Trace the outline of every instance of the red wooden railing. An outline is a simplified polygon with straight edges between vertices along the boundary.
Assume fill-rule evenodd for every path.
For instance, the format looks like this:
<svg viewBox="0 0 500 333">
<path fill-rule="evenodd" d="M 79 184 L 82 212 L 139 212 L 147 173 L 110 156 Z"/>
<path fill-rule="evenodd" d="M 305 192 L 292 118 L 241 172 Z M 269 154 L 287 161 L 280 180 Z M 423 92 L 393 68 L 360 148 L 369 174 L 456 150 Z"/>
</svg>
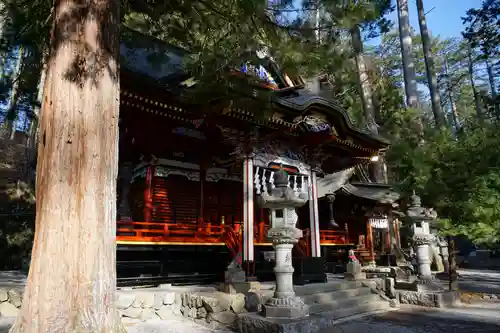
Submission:
<svg viewBox="0 0 500 333">
<path fill-rule="evenodd" d="M 361 263 L 366 264 L 372 261 L 373 260 L 371 255 L 369 249 L 363 248 L 358 249 L 354 250 L 354 252 L 356 256 Z"/>
<path fill-rule="evenodd" d="M 342 230 L 320 230 L 320 243 L 323 244 L 347 244 L 349 243 L 349 239 L 348 234 L 346 231 Z"/>
<path fill-rule="evenodd" d="M 117 241 L 145 242 L 164 242 L 187 243 L 220 243 L 223 231 L 223 227 L 218 225 L 205 224 L 200 228 L 193 224 L 162 223 L 160 222 L 139 222 L 117 221 Z"/>
<path fill-rule="evenodd" d="M 164 242 L 187 243 L 226 243 L 231 252 L 235 254 L 241 250 L 241 240 L 242 226 L 235 224 L 234 226 L 226 225 L 213 225 L 210 223 L 201 223 L 201 224 L 187 223 L 138 222 L 130 221 L 117 221 L 117 241 L 142 242 Z M 340 230 L 320 230 L 320 241 L 322 245 L 334 244 L 339 245 L 349 243 L 347 232 Z M 260 222 L 254 229 L 254 242 L 257 244 L 265 244 L 271 242 L 267 237 L 267 232 L 269 227 L 265 222 Z M 296 245 L 297 249 L 304 255 L 310 255 L 310 229 L 303 229 L 303 236 Z"/>
</svg>

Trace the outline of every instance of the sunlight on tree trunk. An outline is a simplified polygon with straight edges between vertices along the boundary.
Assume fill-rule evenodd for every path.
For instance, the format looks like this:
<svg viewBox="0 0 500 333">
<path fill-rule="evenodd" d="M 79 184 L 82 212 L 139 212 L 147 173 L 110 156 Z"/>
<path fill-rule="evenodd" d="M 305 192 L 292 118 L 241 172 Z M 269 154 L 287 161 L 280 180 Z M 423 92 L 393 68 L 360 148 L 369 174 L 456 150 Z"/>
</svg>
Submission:
<svg viewBox="0 0 500 333">
<path fill-rule="evenodd" d="M 375 118 L 375 111 L 373 103 L 373 98 L 372 89 L 367 70 L 363 50 L 363 43 L 361 38 L 361 34 L 359 26 L 356 26 L 351 29 L 351 35 L 352 45 L 354 52 L 356 66 L 358 78 L 358 88 L 361 98 L 364 112 L 364 116 L 367 128 L 370 133 L 375 136 L 378 136 L 378 127 Z M 384 172 L 384 162 L 382 158 L 377 162 L 371 163 L 369 167 L 372 180 L 378 183 L 382 183 L 385 179 Z"/>
<path fill-rule="evenodd" d="M 412 56 L 412 38 L 410 28 L 408 5 L 408 0 L 397 0 L 397 7 L 399 27 L 399 33 L 403 72 L 404 83 L 407 107 L 417 110 L 419 109 L 418 94 L 416 80 L 415 65 Z M 421 145 L 424 141 L 424 130 L 422 116 L 418 115 L 413 124 L 415 126 L 415 130 L 419 135 Z"/>
<path fill-rule="evenodd" d="M 375 118 L 375 112 L 372 97 L 372 90 L 367 71 L 364 56 L 360 30 L 358 25 L 351 30 L 352 45 L 354 50 L 357 73 L 358 75 L 359 91 L 362 101 L 366 125 L 369 132 L 374 135 L 378 135 L 378 130 Z"/>
<path fill-rule="evenodd" d="M 415 109 L 418 108 L 418 102 L 416 81 L 415 74 L 415 68 L 411 53 L 412 51 L 412 41 L 410 29 L 408 6 L 408 0 L 397 0 L 400 40 L 403 68 L 404 81 L 407 104 L 407 106 Z"/>
<path fill-rule="evenodd" d="M 448 61 L 446 55 L 444 58 L 444 72 L 447 82 L 446 91 L 447 89 L 448 98 L 450 103 L 450 107 L 452 115 L 453 122 L 456 130 L 459 131 L 461 128 L 458 112 L 455 100 L 454 90 L 450 75 L 449 74 Z"/>
<path fill-rule="evenodd" d="M 125 332 L 115 308 L 116 272 L 116 256 L 115 233 L 117 160 L 118 155 L 119 77 L 118 53 L 119 49 L 119 2 L 115 0 L 98 0 L 90 1 L 62 0 L 56 2 L 54 31 L 42 106 L 36 185 L 37 195 L 35 236 L 30 269 L 22 306 L 11 333 L 106 333 Z"/>
<path fill-rule="evenodd" d="M 427 25 L 423 3 L 423 0 L 416 0 L 419 24 L 421 35 L 427 78 L 430 92 L 432 109 L 435 122 L 438 127 L 444 127 L 446 123 L 444 115 L 441 109 L 441 104 L 438 85 L 434 65 L 434 59 L 432 53 L 430 37 Z"/>
</svg>

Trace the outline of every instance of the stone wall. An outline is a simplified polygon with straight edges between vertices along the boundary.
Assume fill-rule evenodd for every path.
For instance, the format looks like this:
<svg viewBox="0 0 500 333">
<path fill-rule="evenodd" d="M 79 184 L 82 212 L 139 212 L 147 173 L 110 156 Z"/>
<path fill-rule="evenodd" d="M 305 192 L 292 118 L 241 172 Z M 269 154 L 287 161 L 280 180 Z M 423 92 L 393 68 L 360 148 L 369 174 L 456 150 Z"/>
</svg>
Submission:
<svg viewBox="0 0 500 333">
<path fill-rule="evenodd" d="M 15 317 L 18 315 L 19 309 L 22 303 L 22 291 L 19 289 L 8 289 L 0 288 L 0 317 Z"/>
<path fill-rule="evenodd" d="M 222 328 L 234 328 L 238 314 L 246 312 L 255 312 L 259 310 L 263 299 L 259 294 L 253 292 L 229 294 L 209 288 L 181 288 L 171 287 L 169 288 L 134 289 L 118 290 L 116 296 L 116 305 L 124 323 L 128 320 L 138 320 L 145 321 L 155 319 L 165 320 L 182 317 L 187 318 L 199 324 L 213 329 Z M 22 301 L 22 289 L 0 289 L 0 317 L 17 317 Z"/>
<path fill-rule="evenodd" d="M 188 318 L 196 323 L 213 329 L 220 328 L 233 328 L 236 322 L 237 315 L 244 312 L 253 312 L 258 311 L 260 307 L 261 299 L 258 294 L 253 293 L 241 294 L 228 294 L 217 291 L 193 291 L 161 289 L 144 289 L 142 290 L 119 290 L 117 293 L 117 307 L 124 321 L 130 319 L 146 321 L 152 319 L 158 319 L 166 320 L 177 317 L 183 317 Z"/>
</svg>

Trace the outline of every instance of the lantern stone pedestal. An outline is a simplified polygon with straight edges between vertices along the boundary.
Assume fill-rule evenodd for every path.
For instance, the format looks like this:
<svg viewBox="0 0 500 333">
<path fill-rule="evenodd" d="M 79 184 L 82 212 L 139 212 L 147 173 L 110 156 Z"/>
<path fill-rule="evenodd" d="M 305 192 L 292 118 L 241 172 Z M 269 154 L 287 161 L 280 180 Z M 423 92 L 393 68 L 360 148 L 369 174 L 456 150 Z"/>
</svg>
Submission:
<svg viewBox="0 0 500 333">
<path fill-rule="evenodd" d="M 263 306 L 262 315 L 269 318 L 284 318 L 293 319 L 303 317 L 309 314 L 308 306 L 304 303 L 300 297 L 295 296 L 293 284 L 293 275 L 294 269 L 292 265 L 292 249 L 294 245 L 302 235 L 302 231 L 295 228 L 277 227 L 279 228 L 271 228 L 267 235 L 272 238 L 274 247 L 276 251 L 276 265 L 274 269 L 276 276 L 276 287 L 274 296 L 267 301 Z"/>
<path fill-rule="evenodd" d="M 291 189 L 288 185 L 288 174 L 282 169 L 275 173 L 274 178 L 274 187 L 267 191 L 266 189 L 258 198 L 258 203 L 263 208 L 268 208 L 270 212 L 271 227 L 268 231 L 267 236 L 272 239 L 273 245 L 275 249 L 275 266 L 274 270 L 276 277 L 276 287 L 274 296 L 267 301 L 263 306 L 262 315 L 268 318 L 273 318 L 294 319 L 306 316 L 310 313 L 308 307 L 301 298 L 296 296 L 294 291 L 293 282 L 292 248 L 303 235 L 301 230 L 296 228 L 298 217 L 295 211 L 295 208 L 302 206 L 307 202 L 308 198 L 306 193 L 299 193 Z"/>
<path fill-rule="evenodd" d="M 430 235 L 422 234 L 416 234 L 413 238 L 416 247 L 416 251 L 418 266 L 418 276 L 420 280 L 429 281 L 433 279 L 431 268 L 431 261 L 429 257 L 429 247 L 431 240 Z"/>
<path fill-rule="evenodd" d="M 397 281 L 396 286 L 399 302 L 402 304 L 409 304 L 430 307 L 451 307 L 456 305 L 459 301 L 458 293 L 451 291 L 445 289 L 432 274 L 431 267 L 431 261 L 429 248 L 434 237 L 430 232 L 429 223 L 433 221 L 437 218 L 436 212 L 432 209 L 421 207 L 420 197 L 414 194 L 411 198 L 411 204 L 407 212 L 407 221 L 409 222 L 414 233 L 413 238 L 413 243 L 416 248 L 416 253 L 418 268 L 418 276 L 413 278 L 411 282 Z"/>
</svg>

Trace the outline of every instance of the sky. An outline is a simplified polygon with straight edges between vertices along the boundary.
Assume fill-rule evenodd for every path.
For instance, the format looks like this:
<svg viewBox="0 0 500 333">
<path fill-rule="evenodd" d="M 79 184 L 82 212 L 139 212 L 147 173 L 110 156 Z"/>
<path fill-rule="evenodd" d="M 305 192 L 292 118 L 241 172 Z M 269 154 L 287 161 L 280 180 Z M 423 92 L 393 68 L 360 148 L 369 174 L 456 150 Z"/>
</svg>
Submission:
<svg viewBox="0 0 500 333">
<path fill-rule="evenodd" d="M 426 16 L 428 28 L 434 36 L 440 36 L 444 38 L 453 37 L 460 37 L 464 28 L 461 17 L 465 16 L 467 10 L 471 8 L 479 8 L 484 0 L 424 0 L 424 7 L 427 14 Z M 419 31 L 416 5 L 414 0 L 408 0 L 409 8 L 410 23 L 415 30 Z M 397 25 L 397 12 L 395 11 L 386 16 Z M 367 42 L 373 45 L 379 43 L 378 39 L 373 40 Z"/>
</svg>

